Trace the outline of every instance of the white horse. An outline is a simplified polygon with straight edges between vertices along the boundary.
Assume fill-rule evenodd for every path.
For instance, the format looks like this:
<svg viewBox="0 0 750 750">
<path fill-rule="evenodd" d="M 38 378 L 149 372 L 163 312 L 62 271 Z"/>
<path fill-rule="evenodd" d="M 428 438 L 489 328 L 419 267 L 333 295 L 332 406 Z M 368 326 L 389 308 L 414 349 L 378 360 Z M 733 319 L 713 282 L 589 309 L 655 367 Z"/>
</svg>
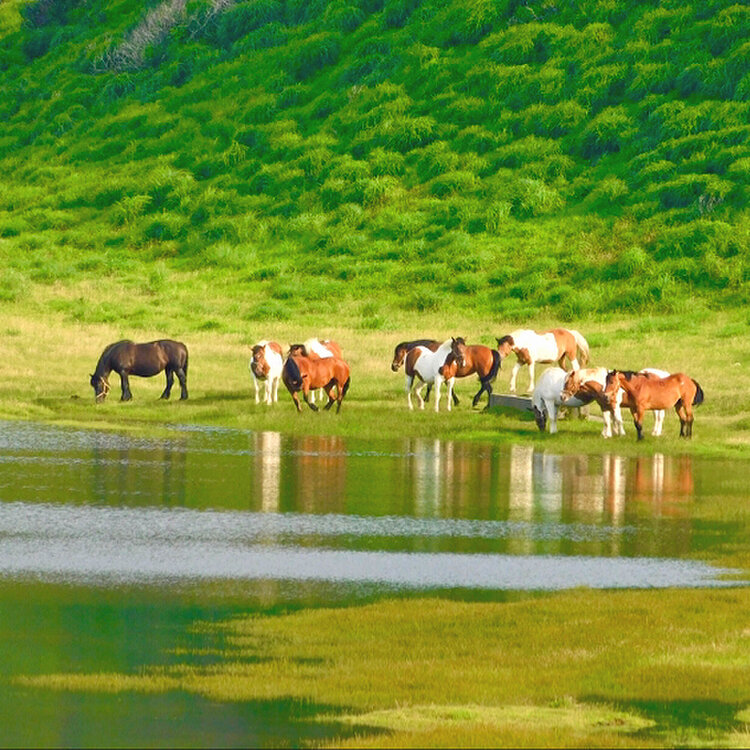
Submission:
<svg viewBox="0 0 750 750">
<path fill-rule="evenodd" d="M 451 351 L 452 339 L 447 339 L 434 352 L 425 346 L 415 346 L 407 355 L 405 364 L 407 401 L 409 409 L 413 409 L 411 393 L 417 378 L 421 384 L 416 389 L 420 409 L 424 409 L 425 402 L 422 396 L 422 390 L 429 385 L 433 385 L 435 401 L 435 412 L 439 411 L 440 391 L 440 385 L 443 380 L 440 370 Z M 447 398 L 447 409 L 451 412 L 452 404 L 452 396 L 455 377 L 451 377 L 446 380 L 448 393 Z"/>
<path fill-rule="evenodd" d="M 260 403 L 259 390 L 259 382 L 264 382 L 264 403 L 269 405 L 278 400 L 277 393 L 283 367 L 283 358 L 281 346 L 277 342 L 263 340 L 252 346 L 252 354 L 248 366 L 252 376 L 255 388 L 255 404 Z"/>
<path fill-rule="evenodd" d="M 579 407 L 585 405 L 585 401 L 575 397 L 563 401 L 562 394 L 568 373 L 564 369 L 557 367 L 552 367 L 542 373 L 532 395 L 532 407 L 536 423 L 540 431 L 544 431 L 549 419 L 549 432 L 553 434 L 557 432 L 557 419 L 559 407 L 563 405 L 567 407 Z"/>
<path fill-rule="evenodd" d="M 512 370 L 510 384 L 510 392 L 515 394 L 517 374 L 523 365 L 529 365 L 530 382 L 529 391 L 533 391 L 535 383 L 534 370 L 536 362 L 548 363 L 556 362 L 561 369 L 566 356 L 574 371 L 589 361 L 589 347 L 585 338 L 576 330 L 558 328 L 544 332 L 538 332 L 526 329 L 518 329 L 507 335 L 497 339 L 497 348 L 502 358 L 506 357 L 512 352 L 516 354 L 517 360 Z M 579 350 L 581 355 L 580 364 L 578 358 Z"/>
</svg>

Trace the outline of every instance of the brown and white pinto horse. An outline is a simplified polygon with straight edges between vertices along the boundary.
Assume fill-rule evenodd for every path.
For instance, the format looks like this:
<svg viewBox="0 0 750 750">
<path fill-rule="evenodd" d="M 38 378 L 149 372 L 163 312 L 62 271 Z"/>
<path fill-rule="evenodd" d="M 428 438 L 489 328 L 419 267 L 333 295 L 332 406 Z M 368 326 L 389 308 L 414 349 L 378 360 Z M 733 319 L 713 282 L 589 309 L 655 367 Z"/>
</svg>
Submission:
<svg viewBox="0 0 750 750">
<path fill-rule="evenodd" d="M 589 345 L 579 331 L 559 328 L 544 332 L 538 332 L 526 329 L 519 329 L 497 339 L 497 348 L 502 358 L 506 358 L 511 352 L 516 353 L 517 359 L 512 371 L 509 390 L 514 393 L 516 389 L 516 377 L 522 365 L 529 365 L 530 381 L 529 390 L 534 391 L 534 366 L 536 362 L 548 363 L 555 362 L 562 368 L 564 360 L 567 356 L 573 370 L 579 369 L 580 365 L 585 365 L 589 359 Z M 577 356 L 579 349 L 581 355 L 580 364 Z"/>
<path fill-rule="evenodd" d="M 425 347 L 432 352 L 436 351 L 442 342 L 432 339 L 419 339 L 399 343 L 395 348 L 391 368 L 393 372 L 397 372 L 404 363 L 409 352 L 419 346 Z M 428 384 L 425 394 L 424 400 L 428 403 L 433 384 Z M 458 405 L 459 399 L 454 388 L 451 392 L 451 395 L 454 405 Z"/>
<path fill-rule="evenodd" d="M 297 393 L 301 391 L 305 401 L 314 412 L 319 410 L 310 397 L 311 391 L 317 388 L 323 388 L 328 396 L 328 401 L 324 409 L 329 410 L 333 403 L 337 403 L 337 414 L 340 410 L 341 404 L 348 391 L 350 384 L 350 367 L 343 359 L 336 357 L 321 358 L 314 356 L 309 356 L 304 345 L 290 345 L 290 351 L 283 368 L 282 379 L 292 397 L 298 412 L 302 411 Z M 337 391 L 334 399 L 334 387 Z"/>
<path fill-rule="evenodd" d="M 487 392 L 489 397 L 492 392 L 492 382 L 495 378 L 501 366 L 501 358 L 499 352 L 483 345 L 467 345 L 462 337 L 452 338 L 451 352 L 441 369 L 442 379 L 461 378 L 476 373 L 479 377 L 481 387 L 472 400 L 472 406 L 476 406 L 483 392 Z"/>
<path fill-rule="evenodd" d="M 264 396 L 264 403 L 269 405 L 278 400 L 278 387 L 281 377 L 283 362 L 283 354 L 281 346 L 275 341 L 262 340 L 253 346 L 250 360 L 248 366 L 251 372 L 255 388 L 255 404 L 260 403 L 259 390 L 259 382 L 263 382 L 265 391 Z"/>
<path fill-rule="evenodd" d="M 676 373 L 664 378 L 655 377 L 651 375 L 629 371 L 614 370 L 609 372 L 606 379 L 605 394 L 609 399 L 613 409 L 620 388 L 624 389 L 634 420 L 638 440 L 643 439 L 642 430 L 643 417 L 646 410 L 666 409 L 674 407 L 680 419 L 680 437 L 690 438 L 692 434 L 693 416 L 693 407 L 701 404 L 704 399 L 704 392 L 697 382 L 683 373 Z"/>
</svg>

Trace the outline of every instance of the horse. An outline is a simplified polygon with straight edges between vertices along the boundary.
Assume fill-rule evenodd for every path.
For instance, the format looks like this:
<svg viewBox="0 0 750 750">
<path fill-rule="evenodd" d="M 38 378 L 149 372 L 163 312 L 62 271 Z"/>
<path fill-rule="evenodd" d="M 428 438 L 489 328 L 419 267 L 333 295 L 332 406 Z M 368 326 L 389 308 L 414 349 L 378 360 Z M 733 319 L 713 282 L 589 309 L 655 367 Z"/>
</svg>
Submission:
<svg viewBox="0 0 750 750">
<path fill-rule="evenodd" d="M 692 438 L 693 407 L 701 404 L 704 399 L 704 393 L 700 385 L 693 379 L 683 373 L 675 373 L 662 378 L 647 374 L 628 371 L 612 370 L 607 374 L 605 394 L 613 404 L 620 388 L 624 389 L 634 421 L 638 440 L 643 439 L 642 428 L 643 416 L 646 410 L 659 410 L 674 407 L 680 419 L 680 437 Z"/>
<path fill-rule="evenodd" d="M 312 358 L 321 358 L 338 357 L 343 359 L 343 354 L 341 348 L 338 343 L 332 340 L 328 339 L 321 340 L 315 337 L 306 340 L 303 345 L 306 351 L 306 355 Z M 310 395 L 312 402 L 315 403 L 315 393 L 313 390 Z M 320 398 L 324 397 L 321 390 Z"/>
<path fill-rule="evenodd" d="M 275 341 L 262 340 L 253 346 L 251 357 L 248 365 L 253 379 L 255 390 L 255 403 L 260 404 L 259 391 L 259 381 L 264 382 L 265 393 L 264 398 L 264 403 L 269 405 L 278 400 L 278 387 L 281 377 L 283 365 L 283 355 L 281 346 Z"/>
<path fill-rule="evenodd" d="M 510 385 L 510 392 L 515 393 L 517 375 L 522 365 L 529 365 L 530 381 L 529 390 L 534 391 L 534 367 L 536 362 L 548 363 L 556 362 L 561 369 L 567 356 L 573 370 L 579 369 L 580 365 L 584 365 L 589 361 L 589 347 L 585 338 L 578 331 L 558 328 L 549 331 L 541 332 L 523 329 L 516 330 L 509 334 L 497 339 L 497 348 L 502 358 L 506 358 L 513 351 L 518 358 L 512 370 Z M 577 357 L 579 350 L 581 355 L 580 364 Z"/>
<path fill-rule="evenodd" d="M 391 368 L 393 372 L 397 372 L 404 363 L 407 354 L 417 346 L 425 346 L 431 351 L 436 351 L 439 347 L 441 342 L 433 339 L 417 339 L 419 340 L 404 341 L 398 344 L 395 348 Z M 454 387 L 451 394 L 454 405 L 459 405 L 459 399 Z M 432 389 L 432 384 L 428 384 L 424 399 L 427 403 Z"/>
<path fill-rule="evenodd" d="M 452 338 L 451 352 L 441 369 L 442 379 L 461 378 L 475 373 L 479 376 L 481 387 L 472 400 L 472 406 L 476 406 L 483 392 L 488 392 L 488 400 L 492 392 L 492 382 L 495 378 L 501 366 L 501 358 L 499 352 L 486 346 L 478 345 L 467 345 L 462 337 Z"/>
<path fill-rule="evenodd" d="M 411 394 L 416 377 L 423 383 L 415 390 L 420 403 L 420 409 L 424 409 L 425 402 L 421 392 L 426 385 L 434 384 L 435 394 L 435 412 L 439 411 L 440 391 L 440 384 L 443 379 L 439 369 L 444 365 L 452 347 L 452 339 L 447 339 L 434 352 L 425 346 L 416 346 L 407 354 L 405 364 L 407 401 L 409 409 L 413 409 Z M 453 376 L 445 380 L 448 386 L 447 409 L 451 411 L 452 401 L 452 393 L 455 380 Z"/>
<path fill-rule="evenodd" d="M 166 387 L 161 395 L 162 399 L 169 399 L 175 373 L 179 379 L 181 390 L 181 400 L 188 399 L 187 382 L 188 360 L 188 351 L 184 343 L 167 339 L 137 344 L 129 340 L 118 341 L 107 346 L 101 354 L 94 372 L 90 377 L 90 383 L 94 390 L 96 403 L 105 399 L 110 390 L 108 376 L 113 371 L 117 372 L 121 378 L 122 401 L 128 401 L 132 399 L 129 383 L 129 376 L 151 377 L 162 371 L 166 372 Z"/>
<path fill-rule="evenodd" d="M 557 367 L 552 367 L 542 373 L 532 395 L 532 408 L 537 426 L 543 433 L 549 418 L 549 431 L 551 435 L 557 432 L 557 419 L 559 407 L 563 405 L 571 407 L 579 407 L 585 405 L 585 401 L 575 396 L 566 400 L 562 397 L 564 385 L 568 374 L 564 369 Z"/>
<path fill-rule="evenodd" d="M 601 434 L 603 438 L 611 438 L 612 434 L 621 435 L 625 434 L 621 413 L 620 402 L 622 391 L 618 391 L 618 396 L 613 407 L 604 393 L 608 369 L 603 367 L 583 368 L 569 372 L 566 376 L 561 394 L 561 400 L 565 402 L 574 397 L 587 404 L 594 400 L 601 407 L 604 426 Z"/>
<path fill-rule="evenodd" d="M 302 391 L 304 400 L 313 411 L 318 411 L 318 408 L 310 398 L 311 390 L 322 387 L 328 396 L 328 401 L 324 408 L 328 411 L 334 402 L 338 402 L 336 412 L 340 412 L 341 404 L 350 386 L 350 367 L 342 358 L 309 356 L 306 347 L 302 344 L 291 345 L 282 372 L 282 379 L 294 402 L 298 412 L 302 411 L 297 393 Z M 334 387 L 336 388 L 336 399 L 333 395 Z"/>
<path fill-rule="evenodd" d="M 622 388 L 618 390 L 615 407 L 610 408 L 608 399 L 603 392 L 606 382 L 607 368 L 598 367 L 580 369 L 569 373 L 564 389 L 563 398 L 575 395 L 579 398 L 584 398 L 588 396 L 600 405 L 605 424 L 602 436 L 606 438 L 612 435 L 611 422 L 614 421 L 614 434 L 625 435 L 625 429 L 621 414 L 621 407 L 629 408 L 631 404 L 628 394 Z M 654 409 L 655 420 L 652 432 L 652 436 L 660 436 L 662 432 L 665 410 L 658 410 Z M 656 368 L 643 368 L 639 373 L 655 378 L 669 377 L 670 373 Z"/>
</svg>

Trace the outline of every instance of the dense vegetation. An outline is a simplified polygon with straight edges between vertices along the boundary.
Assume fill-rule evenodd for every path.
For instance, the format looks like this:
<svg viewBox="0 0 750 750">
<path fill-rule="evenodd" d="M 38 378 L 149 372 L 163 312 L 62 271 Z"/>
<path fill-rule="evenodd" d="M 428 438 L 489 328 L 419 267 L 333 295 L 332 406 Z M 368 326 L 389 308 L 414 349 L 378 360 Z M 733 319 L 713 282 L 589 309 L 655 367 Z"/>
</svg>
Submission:
<svg viewBox="0 0 750 750">
<path fill-rule="evenodd" d="M 4 267 L 0 300 L 13 301 L 54 282 L 69 286 L 104 277 L 147 279 L 133 294 L 160 294 L 173 277 L 204 269 L 234 301 L 238 321 L 292 320 L 301 310 L 337 310 L 346 298 L 362 327 L 386 327 L 392 310 L 482 309 L 522 322 L 535 312 L 565 319 L 615 312 L 671 312 L 748 303 L 750 231 L 750 6 L 728 0 L 582 0 L 577 4 L 542 0 L 112 0 L 7 0 L 0 9 L 0 169 L 0 254 Z M 83 321 L 131 312 L 125 300 L 105 314 L 92 287 L 74 305 Z"/>
</svg>

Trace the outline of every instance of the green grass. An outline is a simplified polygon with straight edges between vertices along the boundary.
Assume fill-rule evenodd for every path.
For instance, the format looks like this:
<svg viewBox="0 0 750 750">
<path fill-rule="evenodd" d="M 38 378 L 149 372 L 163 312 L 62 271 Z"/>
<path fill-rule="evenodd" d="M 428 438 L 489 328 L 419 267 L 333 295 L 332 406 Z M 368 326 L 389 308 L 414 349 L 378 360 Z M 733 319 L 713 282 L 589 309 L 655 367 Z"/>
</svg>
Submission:
<svg viewBox="0 0 750 750">
<path fill-rule="evenodd" d="M 325 713 L 307 720 L 354 726 L 358 733 L 344 744 L 349 747 L 559 746 L 574 747 L 639 746 L 691 746 L 744 747 L 748 741 L 747 630 L 737 614 L 750 606 L 750 593 L 745 589 L 718 591 L 600 592 L 581 590 L 539 597 L 522 596 L 504 603 L 470 603 L 434 598 L 391 600 L 340 609 L 314 609 L 289 614 L 240 617 L 221 623 L 196 623 L 201 633 L 215 632 L 221 644 L 210 667 L 196 665 L 187 652 L 182 663 L 171 667 L 143 666 L 137 675 L 76 673 L 21 676 L 16 682 L 28 687 L 78 692 L 138 692 L 189 691 L 217 701 L 288 701 L 329 706 Z M 334 733 L 323 746 L 341 746 Z"/>
</svg>

